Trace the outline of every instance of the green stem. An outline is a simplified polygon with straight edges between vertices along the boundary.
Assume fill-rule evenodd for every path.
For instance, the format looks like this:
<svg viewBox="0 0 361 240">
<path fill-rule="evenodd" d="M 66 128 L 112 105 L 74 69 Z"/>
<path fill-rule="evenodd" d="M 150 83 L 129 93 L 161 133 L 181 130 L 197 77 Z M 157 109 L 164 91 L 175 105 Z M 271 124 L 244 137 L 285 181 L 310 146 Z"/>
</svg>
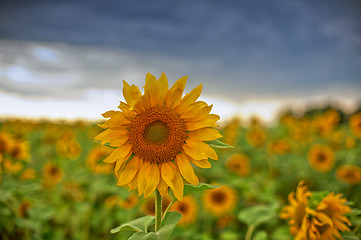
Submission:
<svg viewBox="0 0 361 240">
<path fill-rule="evenodd" d="M 162 216 L 162 222 L 166 214 L 169 210 L 172 205 L 177 201 L 174 197 L 164 212 Z"/>
<path fill-rule="evenodd" d="M 155 231 L 157 232 L 159 229 L 161 223 L 162 217 L 162 198 L 158 190 L 156 190 L 155 193 Z"/>
<path fill-rule="evenodd" d="M 252 235 L 255 228 L 255 226 L 254 225 L 250 225 L 249 228 L 248 228 L 246 233 L 245 240 L 251 240 Z"/>
</svg>

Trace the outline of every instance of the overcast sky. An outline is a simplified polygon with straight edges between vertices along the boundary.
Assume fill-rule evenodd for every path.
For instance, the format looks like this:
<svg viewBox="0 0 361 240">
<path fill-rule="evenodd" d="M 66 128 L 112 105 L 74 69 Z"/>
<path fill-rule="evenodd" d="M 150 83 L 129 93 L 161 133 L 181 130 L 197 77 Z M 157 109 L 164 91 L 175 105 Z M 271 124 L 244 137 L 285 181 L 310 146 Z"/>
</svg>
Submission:
<svg viewBox="0 0 361 240">
<path fill-rule="evenodd" d="M 187 91 L 201 83 L 205 84 L 203 96 L 214 104 L 219 103 L 223 115 L 228 116 L 234 113 L 252 114 L 252 109 L 271 112 L 287 103 L 319 99 L 341 100 L 348 102 L 357 102 L 361 97 L 361 3 L 356 0 L 291 1 L 287 0 L 229 1 L 92 1 L 47 1 L 33 0 L 29 1 L 0 1 L 0 110 L 5 114 L 37 116 L 36 114 L 59 117 L 99 117 L 98 111 L 112 107 L 121 99 L 122 80 L 142 86 L 146 72 L 150 72 L 158 76 L 164 71 L 172 82 L 185 75 L 189 75 Z"/>
</svg>

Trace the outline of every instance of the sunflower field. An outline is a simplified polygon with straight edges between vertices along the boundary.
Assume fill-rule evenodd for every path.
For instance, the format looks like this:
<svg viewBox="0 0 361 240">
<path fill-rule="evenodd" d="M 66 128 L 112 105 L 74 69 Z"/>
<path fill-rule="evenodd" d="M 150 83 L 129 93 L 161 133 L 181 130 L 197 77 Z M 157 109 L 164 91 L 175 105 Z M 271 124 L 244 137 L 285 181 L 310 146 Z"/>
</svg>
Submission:
<svg viewBox="0 0 361 240">
<path fill-rule="evenodd" d="M 193 169 L 199 180 L 195 182 L 201 191 L 192 190 L 192 194 L 185 194 L 191 180 L 185 179 L 184 195 L 172 199 L 167 186 L 162 203 L 162 211 L 180 212 L 182 216 L 169 239 L 226 240 L 239 240 L 337 239 L 354 240 L 361 238 L 361 113 L 346 114 L 336 108 L 328 107 L 321 109 L 311 109 L 300 116 L 291 112 L 283 113 L 275 124 L 267 125 L 256 117 L 247 123 L 237 118 L 220 122 L 216 128 L 222 136 L 223 147 L 215 148 L 218 159 L 194 164 Z M 114 151 L 111 147 L 98 144 L 93 139 L 103 131 L 95 122 L 16 119 L 7 119 L 0 121 L 0 239 L 127 239 L 134 234 L 134 219 L 155 214 L 155 198 L 154 189 L 139 197 L 137 191 L 117 186 L 118 179 L 114 173 L 116 162 L 109 163 L 102 162 Z M 155 228 L 150 220 L 144 230 Z M 133 222 L 128 227 L 116 228 L 120 225 Z M 151 139 L 162 139 L 158 135 L 154 136 L 149 132 Z M 154 175 L 150 174 L 146 182 L 151 182 Z M 159 238 L 135 238 L 131 239 L 163 239 Z M 155 129 L 163 129 L 158 124 Z"/>
</svg>

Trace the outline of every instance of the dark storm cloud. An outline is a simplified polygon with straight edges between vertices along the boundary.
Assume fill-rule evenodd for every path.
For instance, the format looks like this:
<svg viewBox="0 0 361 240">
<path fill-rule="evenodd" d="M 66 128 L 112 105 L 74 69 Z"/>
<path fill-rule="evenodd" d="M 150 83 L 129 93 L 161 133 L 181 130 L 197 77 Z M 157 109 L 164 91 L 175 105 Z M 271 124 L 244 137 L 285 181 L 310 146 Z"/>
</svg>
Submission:
<svg viewBox="0 0 361 240">
<path fill-rule="evenodd" d="M 69 72 L 75 77 L 66 84 L 57 84 L 56 92 L 60 95 L 76 95 L 81 89 L 98 88 L 111 88 L 123 78 L 133 82 L 148 71 L 158 74 L 164 71 L 175 77 L 188 74 L 199 82 L 207 82 L 207 90 L 209 94 L 226 96 L 233 98 L 255 95 L 263 96 L 315 94 L 326 89 L 346 86 L 352 89 L 361 89 L 360 33 L 361 9 L 357 1 L 289 1 L 283 0 L 267 1 L 68 1 L 9 1 L 0 5 L 0 39 L 25 41 L 63 43 L 68 45 L 49 45 L 64 55 L 62 61 L 56 63 L 32 62 L 33 56 L 24 54 L 19 46 L 12 50 L 17 53 L 8 53 L 4 50 L 0 50 L 0 63 L 4 66 L 23 64 L 32 71 L 45 75 L 44 80 L 56 75 L 60 80 L 63 72 Z M 19 87 L 24 86 L 3 77 L 1 81 L 1 88 L 25 94 L 46 95 L 52 88 L 43 84 L 27 88 Z"/>
</svg>

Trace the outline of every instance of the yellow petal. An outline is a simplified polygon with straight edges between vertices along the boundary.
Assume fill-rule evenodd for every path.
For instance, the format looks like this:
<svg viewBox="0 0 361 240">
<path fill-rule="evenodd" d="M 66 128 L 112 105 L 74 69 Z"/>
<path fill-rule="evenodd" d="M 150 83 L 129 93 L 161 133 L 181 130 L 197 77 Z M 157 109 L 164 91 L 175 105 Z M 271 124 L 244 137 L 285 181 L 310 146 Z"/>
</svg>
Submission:
<svg viewBox="0 0 361 240">
<path fill-rule="evenodd" d="M 119 159 L 122 159 L 128 155 L 131 151 L 132 144 L 126 144 L 116 148 L 106 159 L 102 160 L 107 163 L 112 163 Z"/>
<path fill-rule="evenodd" d="M 167 107 L 172 109 L 175 106 L 180 102 L 186 83 L 187 79 L 188 76 L 184 76 L 175 82 L 174 84 L 169 90 L 166 94 L 164 102 Z"/>
<path fill-rule="evenodd" d="M 163 177 L 160 177 L 158 186 L 157 187 L 158 191 L 160 192 L 161 196 L 166 197 L 168 194 L 168 186 L 162 178 Z"/>
<path fill-rule="evenodd" d="M 99 134 L 95 137 L 94 136 L 94 140 L 102 142 L 101 143 L 101 144 L 105 144 L 106 143 L 105 140 L 106 142 L 105 137 L 112 132 L 110 131 L 112 130 L 108 129 L 104 131 Z"/>
<path fill-rule="evenodd" d="M 158 184 L 159 184 L 160 174 L 157 164 L 154 163 L 150 165 L 150 166 L 146 172 L 146 179 L 148 180 L 144 191 L 144 195 L 145 199 L 147 197 L 154 192 Z"/>
<path fill-rule="evenodd" d="M 136 189 L 138 185 L 137 182 L 138 184 L 137 178 L 138 180 L 138 172 L 133 179 L 133 180 L 130 181 L 128 185 L 129 187 L 129 191 Z"/>
<path fill-rule="evenodd" d="M 137 156 L 135 156 L 127 162 L 123 171 L 120 175 L 118 180 L 117 185 L 124 185 L 129 183 L 135 176 L 138 171 L 139 167 L 139 157 Z"/>
<path fill-rule="evenodd" d="M 169 164 L 171 167 L 174 173 L 175 177 L 173 183 L 174 181 L 174 188 L 172 188 L 173 195 L 180 201 L 182 201 L 183 197 L 183 195 L 184 183 L 178 168 L 173 162 L 169 162 Z"/>
<path fill-rule="evenodd" d="M 187 138 L 185 145 L 184 143 L 183 148 L 184 152 L 192 158 L 193 158 L 197 160 L 207 159 L 209 157 L 199 148 L 201 147 L 199 143 L 200 143 L 199 141 L 195 141 L 188 139 Z"/>
<path fill-rule="evenodd" d="M 194 103 L 199 97 L 201 95 L 202 89 L 202 84 L 201 84 L 195 88 L 189 93 L 184 96 L 181 100 L 179 105 L 178 108 L 179 113 L 181 113 L 188 109 L 187 107 Z"/>
<path fill-rule="evenodd" d="M 132 153 L 131 151 L 129 154 L 122 158 L 117 160 L 116 163 L 114 170 L 115 173 L 117 177 L 118 177 L 120 173 L 121 173 L 124 168 L 125 162 L 131 157 Z"/>
<path fill-rule="evenodd" d="M 191 162 L 195 165 L 201 168 L 211 168 L 211 165 L 208 160 L 198 160 L 190 159 Z"/>
<path fill-rule="evenodd" d="M 123 94 L 126 101 L 130 107 L 134 107 L 134 106 L 137 101 L 142 95 L 138 87 L 134 85 L 130 86 L 129 85 L 126 81 L 123 80 Z"/>
<path fill-rule="evenodd" d="M 191 131 L 202 128 L 209 127 L 214 127 L 218 126 L 214 123 L 220 119 L 221 118 L 217 115 L 213 114 L 208 114 L 210 115 L 206 118 L 199 121 L 195 121 L 189 122 L 187 124 L 187 131 Z"/>
<path fill-rule="evenodd" d="M 222 136 L 216 129 L 210 128 L 201 128 L 187 133 L 188 137 L 193 140 L 209 141 L 217 139 L 222 137 Z"/>
<path fill-rule="evenodd" d="M 144 192 L 144 191 L 146 184 L 145 174 L 150 165 L 151 164 L 147 161 L 143 161 L 143 163 L 141 163 L 141 166 L 138 173 L 138 196 L 142 195 Z"/>
<path fill-rule="evenodd" d="M 158 81 L 158 89 L 159 99 L 160 103 L 163 103 L 165 96 L 169 88 L 167 79 L 166 75 L 162 72 L 162 74 Z"/>
<path fill-rule="evenodd" d="M 158 103 L 158 85 L 157 80 L 152 74 L 148 73 L 146 75 L 144 90 L 144 95 L 149 102 L 151 107 L 153 107 L 157 105 Z"/>
<path fill-rule="evenodd" d="M 195 174 L 191 164 L 189 161 L 189 159 L 183 154 L 178 154 L 175 160 L 180 172 L 184 178 L 186 180 L 190 183 L 194 185 L 198 185 L 199 183 L 198 177 Z"/>
</svg>

